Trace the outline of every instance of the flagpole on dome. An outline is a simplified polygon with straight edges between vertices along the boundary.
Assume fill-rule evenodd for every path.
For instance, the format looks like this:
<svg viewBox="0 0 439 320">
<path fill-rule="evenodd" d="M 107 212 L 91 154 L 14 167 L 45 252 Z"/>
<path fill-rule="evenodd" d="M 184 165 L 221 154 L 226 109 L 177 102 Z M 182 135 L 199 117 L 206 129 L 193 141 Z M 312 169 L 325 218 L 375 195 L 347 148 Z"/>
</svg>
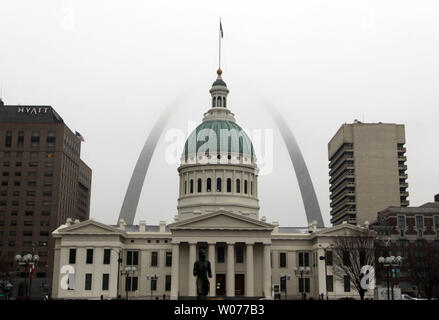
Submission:
<svg viewBox="0 0 439 320">
<path fill-rule="evenodd" d="M 223 32 L 221 20 L 221 17 L 219 18 L 220 22 L 219 37 L 219 66 L 218 71 L 222 70 L 221 69 L 221 40 L 223 37 Z"/>
</svg>

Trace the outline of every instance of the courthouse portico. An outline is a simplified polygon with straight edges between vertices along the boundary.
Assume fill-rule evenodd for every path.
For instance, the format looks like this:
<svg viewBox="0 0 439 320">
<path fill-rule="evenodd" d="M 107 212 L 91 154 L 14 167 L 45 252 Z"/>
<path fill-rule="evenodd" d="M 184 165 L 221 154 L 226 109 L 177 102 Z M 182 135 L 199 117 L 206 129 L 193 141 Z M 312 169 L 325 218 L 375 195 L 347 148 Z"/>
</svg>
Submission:
<svg viewBox="0 0 439 320">
<path fill-rule="evenodd" d="M 234 297 L 236 288 L 239 293 L 244 293 L 248 297 L 262 296 L 271 297 L 271 266 L 270 262 L 271 242 L 271 233 L 274 227 L 273 225 L 225 211 L 218 211 L 171 224 L 168 226 L 172 234 L 172 248 L 173 256 L 171 298 L 175 300 L 179 296 L 195 296 L 195 282 L 192 274 L 199 247 L 207 248 L 208 258 L 211 263 L 212 273 L 212 279 L 210 279 L 210 297 L 225 291 L 225 297 Z M 224 257 L 217 260 L 218 250 L 224 251 Z M 255 286 L 255 278 L 263 279 L 262 283 Z M 217 273 L 221 279 L 217 282 Z M 235 283 L 237 277 L 240 284 Z M 180 257 L 187 257 L 187 259 L 180 259 Z M 241 263 L 236 263 L 238 259 Z M 239 258 L 235 259 L 236 254 Z"/>
</svg>

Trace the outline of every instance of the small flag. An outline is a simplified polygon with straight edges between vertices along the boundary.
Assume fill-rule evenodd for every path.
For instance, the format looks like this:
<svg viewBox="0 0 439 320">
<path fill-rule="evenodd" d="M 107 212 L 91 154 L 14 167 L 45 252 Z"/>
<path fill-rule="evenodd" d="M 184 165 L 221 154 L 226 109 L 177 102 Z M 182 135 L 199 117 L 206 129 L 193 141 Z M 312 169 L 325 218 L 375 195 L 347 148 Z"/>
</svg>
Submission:
<svg viewBox="0 0 439 320">
<path fill-rule="evenodd" d="M 75 131 L 75 135 L 83 142 L 85 142 L 85 140 L 83 136 L 77 131 Z"/>
<path fill-rule="evenodd" d="M 221 38 L 223 38 L 223 30 L 221 20 L 220 22 L 220 28 Z"/>
</svg>

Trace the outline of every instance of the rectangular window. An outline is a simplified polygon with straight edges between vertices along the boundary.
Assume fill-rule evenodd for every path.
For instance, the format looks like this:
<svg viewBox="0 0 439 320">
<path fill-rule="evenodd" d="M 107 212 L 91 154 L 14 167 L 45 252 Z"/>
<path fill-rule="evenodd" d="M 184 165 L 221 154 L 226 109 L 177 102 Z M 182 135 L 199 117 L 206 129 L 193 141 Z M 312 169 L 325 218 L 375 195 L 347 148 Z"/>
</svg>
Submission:
<svg viewBox="0 0 439 320">
<path fill-rule="evenodd" d="M 349 265 L 350 263 L 350 256 L 348 251 L 343 251 L 343 264 L 345 265 Z"/>
<path fill-rule="evenodd" d="M 286 278 L 285 276 L 281 276 L 280 279 L 280 290 L 281 292 L 285 292 L 286 288 Z"/>
<path fill-rule="evenodd" d="M 279 255 L 279 267 L 283 268 L 287 267 L 287 263 L 286 254 L 285 252 L 280 252 Z"/>
<path fill-rule="evenodd" d="M 34 147 L 38 147 L 40 143 L 40 136 L 38 131 L 34 131 L 33 133 L 32 131 L 31 140 L 31 146 Z"/>
<path fill-rule="evenodd" d="M 217 249 L 217 262 L 220 263 L 224 263 L 225 259 L 225 247 L 223 246 L 218 246 Z"/>
<path fill-rule="evenodd" d="M 326 251 L 326 255 L 325 262 L 326 260 L 326 265 L 331 266 L 333 265 L 333 252 L 331 251 Z"/>
<path fill-rule="evenodd" d="M 136 291 L 138 288 L 138 277 L 126 277 L 125 287 L 126 291 Z"/>
<path fill-rule="evenodd" d="M 103 274 L 102 281 L 102 290 L 106 291 L 109 290 L 109 275 L 110 274 L 107 273 Z"/>
<path fill-rule="evenodd" d="M 127 251 L 127 261 L 126 265 L 138 265 L 138 251 Z"/>
<path fill-rule="evenodd" d="M 437 215 L 435 216 L 434 217 L 434 227 L 437 229 L 439 229 L 439 216 Z"/>
<path fill-rule="evenodd" d="M 171 275 L 166 275 L 165 280 L 165 291 L 170 291 L 171 289 Z"/>
<path fill-rule="evenodd" d="M 47 147 L 54 147 L 56 142 L 56 132 L 52 131 L 49 131 L 47 135 L 46 142 Z"/>
<path fill-rule="evenodd" d="M 171 267 L 172 265 L 172 252 L 168 251 L 167 253 L 166 251 L 166 265 L 167 267 Z"/>
<path fill-rule="evenodd" d="M 12 143 L 12 131 L 7 131 L 5 137 L 5 147 L 11 147 Z"/>
<path fill-rule="evenodd" d="M 309 253 L 307 252 L 299 252 L 299 266 L 309 266 Z"/>
<path fill-rule="evenodd" d="M 90 273 L 86 273 L 85 276 L 85 290 L 91 290 L 92 286 L 92 274 Z"/>
<path fill-rule="evenodd" d="M 154 251 L 152 252 L 151 253 L 151 266 L 153 267 L 157 267 L 158 265 L 158 252 Z"/>
<path fill-rule="evenodd" d="M 329 292 L 333 292 L 333 277 L 332 275 L 328 275 L 326 279 L 327 291 Z"/>
<path fill-rule="evenodd" d="M 308 278 L 299 278 L 299 292 L 303 293 L 304 292 L 310 292 L 310 279 Z"/>
<path fill-rule="evenodd" d="M 406 219 L 404 215 L 399 215 L 398 217 L 397 215 L 397 220 L 398 228 L 401 229 L 405 229 L 406 225 Z"/>
<path fill-rule="evenodd" d="M 93 251 L 95 250 L 91 249 L 87 249 L 86 254 L 86 264 L 92 264 L 93 262 Z"/>
<path fill-rule="evenodd" d="M 154 279 L 151 279 L 150 287 L 150 291 L 156 291 L 157 289 L 157 279 L 153 278 Z"/>
<path fill-rule="evenodd" d="M 424 221 L 423 216 L 416 216 L 416 227 L 419 228 L 423 228 L 424 226 Z"/>
<path fill-rule="evenodd" d="M 244 261 L 244 247 L 242 245 L 238 245 L 234 247 L 236 247 L 236 263 L 243 263 Z"/>
<path fill-rule="evenodd" d="M 23 131 L 19 131 L 18 134 L 17 147 L 23 147 L 24 143 L 24 133 Z"/>
<path fill-rule="evenodd" d="M 112 249 L 104 249 L 104 253 L 103 264 L 110 264 L 111 250 Z"/>
<path fill-rule="evenodd" d="M 350 277 L 346 275 L 344 277 L 344 292 L 350 292 Z"/>
<path fill-rule="evenodd" d="M 76 262 L 76 248 L 70 248 L 69 253 L 69 264 L 75 264 Z"/>
</svg>

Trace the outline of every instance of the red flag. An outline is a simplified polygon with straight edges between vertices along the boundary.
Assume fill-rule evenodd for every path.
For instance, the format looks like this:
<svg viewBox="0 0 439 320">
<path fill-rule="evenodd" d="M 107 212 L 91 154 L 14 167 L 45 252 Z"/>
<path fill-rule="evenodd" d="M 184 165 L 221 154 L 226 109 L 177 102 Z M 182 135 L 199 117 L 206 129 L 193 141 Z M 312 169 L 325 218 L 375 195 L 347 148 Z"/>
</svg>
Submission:
<svg viewBox="0 0 439 320">
<path fill-rule="evenodd" d="M 220 28 L 221 38 L 223 38 L 223 31 L 221 21 L 220 22 Z"/>
</svg>

